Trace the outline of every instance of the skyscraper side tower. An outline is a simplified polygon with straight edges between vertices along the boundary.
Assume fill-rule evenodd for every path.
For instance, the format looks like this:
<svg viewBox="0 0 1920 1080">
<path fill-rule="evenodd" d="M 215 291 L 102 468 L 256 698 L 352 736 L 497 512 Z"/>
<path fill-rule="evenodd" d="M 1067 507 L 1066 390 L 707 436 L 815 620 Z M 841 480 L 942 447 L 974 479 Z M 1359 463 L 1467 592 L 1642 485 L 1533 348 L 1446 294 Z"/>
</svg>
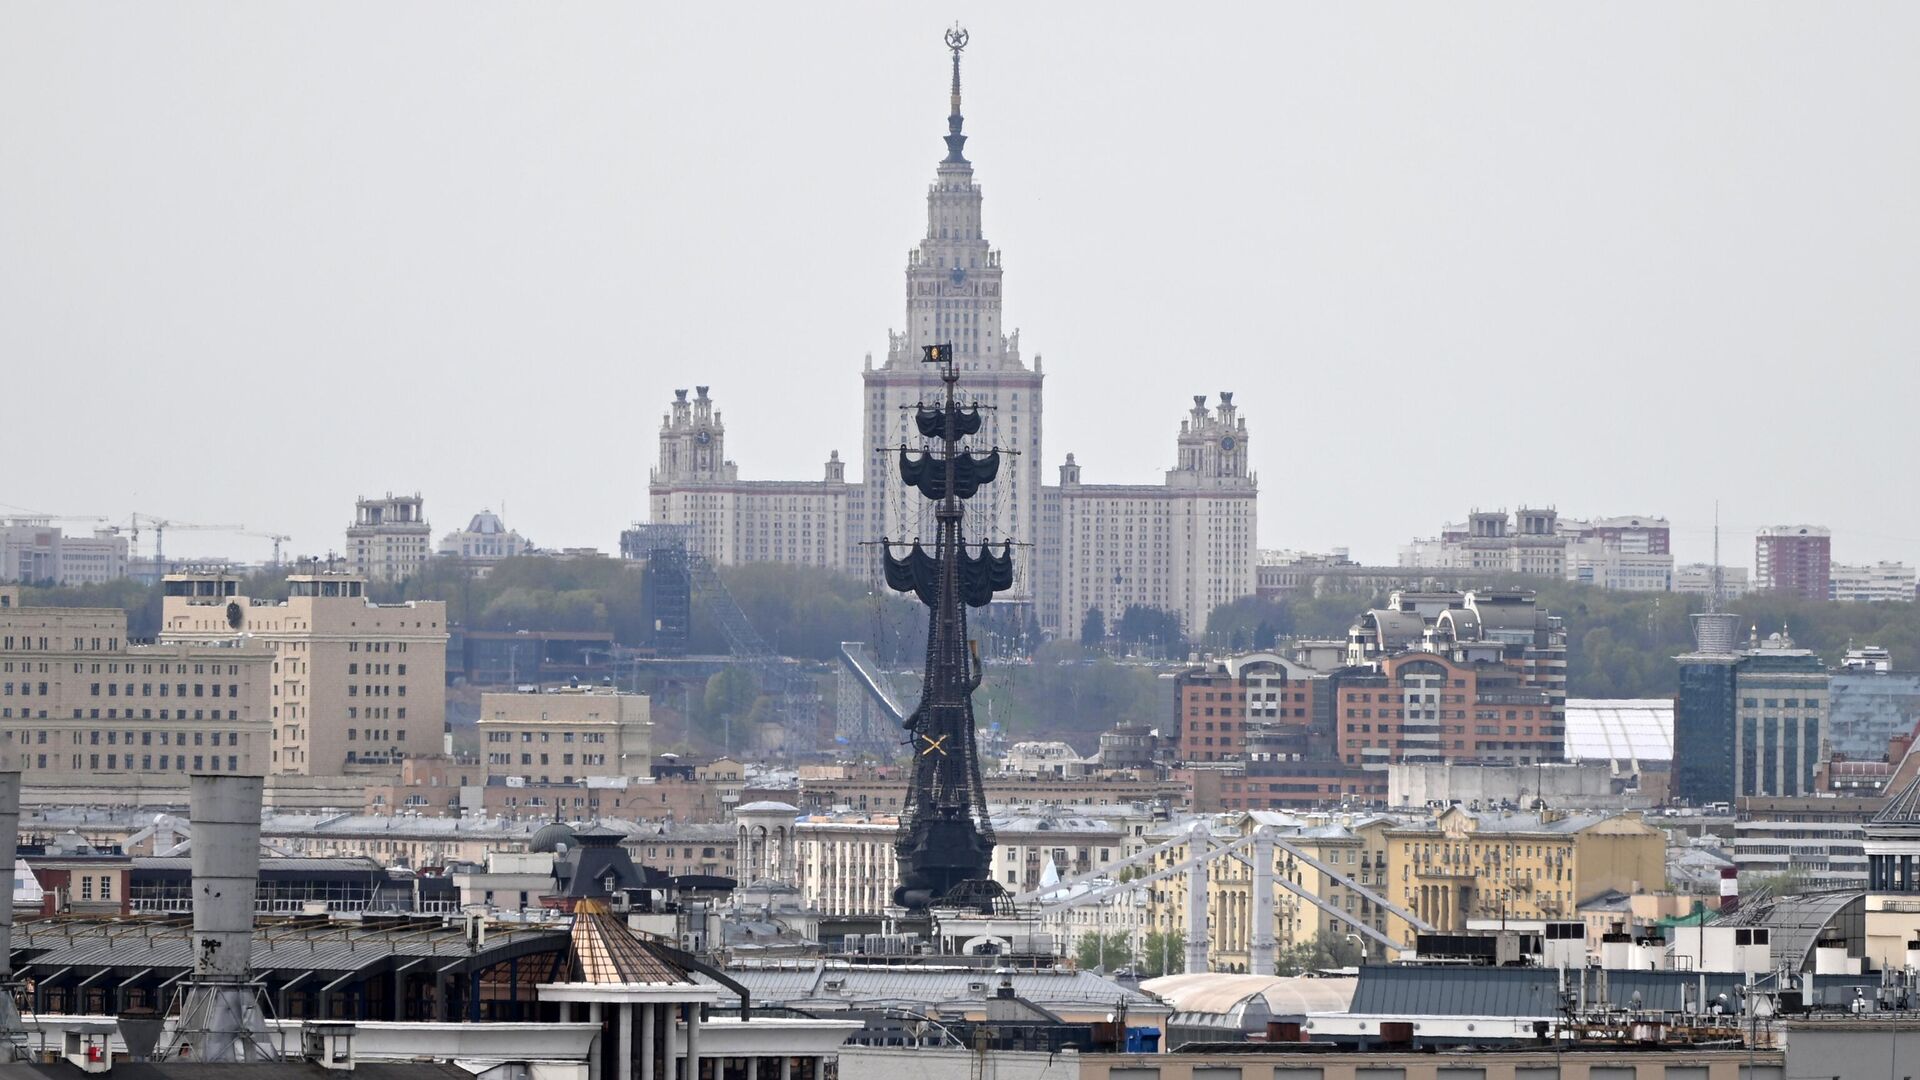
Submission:
<svg viewBox="0 0 1920 1080">
<path fill-rule="evenodd" d="M 951 342 L 954 365 L 965 377 L 969 399 L 983 405 L 981 441 L 1020 452 L 970 509 L 979 533 L 1032 544 L 1036 538 L 1041 491 L 1042 371 L 1038 356 L 1030 368 L 1021 359 L 1018 330 L 1008 331 L 1002 311 L 1001 255 L 984 239 L 981 191 L 964 151 L 960 61 L 968 36 L 957 27 L 947 35 L 952 74 L 946 150 L 927 194 L 927 233 L 907 256 L 905 329 L 890 332 L 886 359 L 877 367 L 869 354 L 864 374 L 864 519 L 849 531 L 860 535 L 932 539 L 936 531 L 933 508 L 890 468 L 899 446 L 924 447 L 929 441 L 913 428 L 912 405 L 935 399 L 942 390 L 940 378 L 921 361 L 926 346 Z M 1033 588 L 1023 567 L 1008 598 L 1031 602 Z"/>
</svg>

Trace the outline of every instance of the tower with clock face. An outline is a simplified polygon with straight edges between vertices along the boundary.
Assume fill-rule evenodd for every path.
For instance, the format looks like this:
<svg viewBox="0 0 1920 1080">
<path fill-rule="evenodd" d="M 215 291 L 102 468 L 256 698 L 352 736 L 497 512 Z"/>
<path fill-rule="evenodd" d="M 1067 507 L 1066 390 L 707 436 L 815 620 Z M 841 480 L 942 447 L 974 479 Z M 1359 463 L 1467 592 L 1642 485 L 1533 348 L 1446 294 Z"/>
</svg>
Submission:
<svg viewBox="0 0 1920 1080">
<path fill-rule="evenodd" d="M 724 424 L 720 413 L 714 409 L 708 386 L 697 386 L 692 401 L 685 389 L 675 390 L 675 399 L 668 414 L 664 416 L 659 435 L 659 455 L 651 482 L 669 484 L 730 482 L 737 479 L 737 468 L 724 456 Z"/>
<path fill-rule="evenodd" d="M 863 375 L 863 500 L 849 529 L 849 538 L 929 538 L 935 533 L 931 504 L 901 483 L 888 448 L 922 444 L 906 407 L 937 397 L 941 385 L 937 372 L 921 361 L 924 345 L 952 344 L 968 397 L 986 406 L 982 431 L 971 440 L 975 446 L 995 445 L 1019 453 L 1003 460 L 999 479 L 969 504 L 969 539 L 1036 541 L 1041 490 L 1042 372 L 1038 356 L 1030 367 L 1021 358 L 1018 330 L 1009 330 L 1002 315 L 1002 258 L 983 237 L 982 194 L 965 153 L 960 88 L 960 53 L 966 42 L 964 34 L 950 36 L 952 79 L 946 150 L 927 193 L 927 230 L 907 258 L 905 328 L 891 333 L 884 363 L 869 360 Z M 1030 602 L 1034 596 L 1033 560 L 1016 560 L 1020 575 L 1005 602 Z"/>
</svg>

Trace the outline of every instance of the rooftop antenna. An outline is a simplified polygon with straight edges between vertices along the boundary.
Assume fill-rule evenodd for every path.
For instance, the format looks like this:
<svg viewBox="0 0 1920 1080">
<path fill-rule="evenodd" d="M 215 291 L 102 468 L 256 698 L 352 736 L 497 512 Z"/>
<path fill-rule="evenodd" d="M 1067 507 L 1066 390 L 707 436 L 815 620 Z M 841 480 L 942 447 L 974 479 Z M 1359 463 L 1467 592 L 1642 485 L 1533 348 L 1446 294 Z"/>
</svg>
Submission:
<svg viewBox="0 0 1920 1080">
<path fill-rule="evenodd" d="M 1723 573 L 1721 563 L 1720 546 L 1719 502 L 1716 498 L 1714 517 L 1713 552 L 1713 562 L 1710 588 L 1708 597 L 1707 612 L 1717 613 L 1723 598 Z"/>
</svg>

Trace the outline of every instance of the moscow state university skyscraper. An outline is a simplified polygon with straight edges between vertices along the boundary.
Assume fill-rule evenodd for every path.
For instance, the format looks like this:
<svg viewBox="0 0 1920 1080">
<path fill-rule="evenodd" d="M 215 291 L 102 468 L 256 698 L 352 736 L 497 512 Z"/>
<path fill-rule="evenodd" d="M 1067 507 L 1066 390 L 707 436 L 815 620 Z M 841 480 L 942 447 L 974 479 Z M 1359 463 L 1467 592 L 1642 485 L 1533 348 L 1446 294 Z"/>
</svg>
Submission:
<svg viewBox="0 0 1920 1080">
<path fill-rule="evenodd" d="M 942 391 L 937 366 L 921 363 L 923 345 L 951 342 L 968 396 L 984 406 L 982 432 L 971 440 L 975 447 L 997 446 L 1018 453 L 1003 460 L 999 478 L 968 505 L 968 542 L 990 539 L 1030 544 L 1039 540 L 1041 499 L 1042 373 L 1038 356 L 1030 368 L 1021 358 L 1017 331 L 1008 332 L 1002 313 L 1001 254 L 990 246 L 982 230 L 982 193 L 964 151 L 960 64 L 966 34 L 957 30 L 947 36 L 952 53 L 952 82 L 946 151 L 927 194 L 926 234 L 909 253 L 906 269 L 906 321 L 904 330 L 891 332 L 885 362 L 876 367 L 870 355 L 864 372 L 863 521 L 850 522 L 849 537 L 933 540 L 936 531 L 929 502 L 900 480 L 895 449 L 903 443 L 918 448 L 922 441 L 905 406 L 934 401 Z M 1004 600 L 1031 602 L 1036 598 L 1035 574 L 1024 568 Z M 1036 560 L 1020 558 L 1015 564 L 1030 568 Z"/>
</svg>

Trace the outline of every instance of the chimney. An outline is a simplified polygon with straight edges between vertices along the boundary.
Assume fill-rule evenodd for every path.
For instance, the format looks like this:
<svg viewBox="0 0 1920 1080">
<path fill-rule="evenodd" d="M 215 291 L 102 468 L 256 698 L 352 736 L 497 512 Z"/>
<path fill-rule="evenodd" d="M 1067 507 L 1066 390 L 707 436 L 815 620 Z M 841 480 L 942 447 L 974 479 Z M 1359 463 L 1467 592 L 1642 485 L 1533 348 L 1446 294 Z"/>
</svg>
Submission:
<svg viewBox="0 0 1920 1080">
<path fill-rule="evenodd" d="M 267 1040 L 260 986 L 253 981 L 252 946 L 255 903 L 259 872 L 259 843 L 264 777 L 223 774 L 195 774 L 191 778 L 193 949 L 194 967 L 176 1029 L 162 1059 L 183 1052 L 193 1060 L 212 1063 L 278 1059 Z"/>
<path fill-rule="evenodd" d="M 14 1035 L 24 1035 L 11 988 L 14 981 L 10 959 L 13 912 L 10 885 L 4 900 L 0 902 L 0 1044 L 8 1044 Z M 22 773 L 9 769 L 13 762 L 5 762 L 10 771 L 0 771 L 0 844 L 6 860 L 9 880 L 17 860 L 18 830 Z"/>
</svg>

